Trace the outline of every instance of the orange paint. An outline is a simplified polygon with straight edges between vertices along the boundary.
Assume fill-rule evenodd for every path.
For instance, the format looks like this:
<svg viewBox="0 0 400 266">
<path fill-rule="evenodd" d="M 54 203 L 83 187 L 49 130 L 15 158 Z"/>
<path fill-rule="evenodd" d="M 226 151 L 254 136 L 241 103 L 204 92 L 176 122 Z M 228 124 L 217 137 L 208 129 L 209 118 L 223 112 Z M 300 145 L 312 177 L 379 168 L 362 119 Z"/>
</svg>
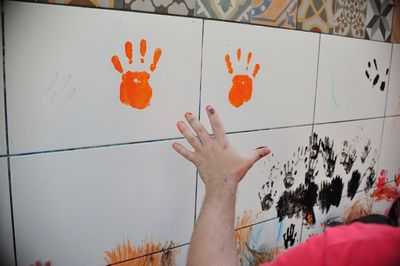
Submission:
<svg viewBox="0 0 400 266">
<path fill-rule="evenodd" d="M 161 57 L 162 53 L 162 50 L 159 48 L 157 48 L 154 52 L 153 58 L 153 62 L 150 67 L 150 69 L 153 73 L 154 71 L 155 70 L 160 57 Z"/>
<path fill-rule="evenodd" d="M 395 186 L 393 186 L 388 183 L 387 182 L 386 184 L 388 171 L 383 169 L 380 173 L 378 180 L 376 189 L 372 192 L 371 196 L 374 200 L 378 201 L 383 200 L 391 201 L 397 199 L 400 195 L 400 194 Z"/>
<path fill-rule="evenodd" d="M 125 44 L 125 53 L 127 57 L 129 60 L 129 64 L 132 64 L 133 60 L 132 61 L 133 54 L 132 49 L 133 51 L 132 47 L 132 43 L 129 41 L 128 40 Z"/>
<path fill-rule="evenodd" d="M 119 73 L 123 73 L 123 69 L 118 56 L 117 55 L 113 55 L 115 56 L 112 56 L 111 60 L 113 65 L 114 65 L 115 71 L 116 69 Z"/>
<path fill-rule="evenodd" d="M 144 63 L 144 59 L 146 52 L 147 46 L 146 48 L 147 44 L 145 39 L 142 39 L 140 42 L 140 49 L 141 59 L 141 63 Z"/>
<path fill-rule="evenodd" d="M 229 92 L 228 98 L 230 102 L 234 107 L 238 108 L 251 99 L 252 95 L 252 79 L 250 75 L 246 74 L 238 74 L 232 77 L 232 86 Z M 233 74 L 233 69 L 231 59 L 228 53 L 225 56 L 225 60 L 227 68 L 229 74 Z M 252 52 L 248 52 L 247 58 L 246 71 L 248 71 L 249 65 L 251 61 L 252 56 Z M 252 75 L 254 79 L 260 69 L 260 65 L 256 63 Z M 237 57 L 239 64 L 241 57 L 241 51 L 240 47 L 237 51 Z"/>
<path fill-rule="evenodd" d="M 254 68 L 254 70 L 252 76 L 255 78 L 260 68 L 260 65 L 258 64 L 256 64 Z"/>
<path fill-rule="evenodd" d="M 249 52 L 247 58 L 246 71 L 248 71 L 248 67 L 251 60 L 252 54 L 252 52 Z"/>
<path fill-rule="evenodd" d="M 115 69 L 120 73 L 122 73 L 122 81 L 120 85 L 120 101 L 125 104 L 137 109 L 144 109 L 150 105 L 150 101 L 152 97 L 152 88 L 149 82 L 150 78 L 150 74 L 146 71 L 127 71 L 123 73 L 124 71 L 121 65 L 120 60 L 118 56 L 114 55 L 111 59 Z M 153 58 L 153 62 L 150 67 L 150 71 L 153 72 L 155 71 L 157 64 L 162 54 L 162 50 L 158 47 L 154 52 Z M 125 44 L 125 53 L 128 60 L 129 64 L 132 64 L 133 60 L 132 43 L 128 41 Z M 141 40 L 140 45 L 140 53 L 142 57 L 141 60 L 143 64 L 144 59 L 146 52 L 146 40 Z"/>
<path fill-rule="evenodd" d="M 225 55 L 225 59 L 226 65 L 228 69 L 228 71 L 231 75 L 233 72 L 233 70 L 231 60 L 229 55 L 227 55 L 229 54 Z"/>
<path fill-rule="evenodd" d="M 176 257 L 179 253 L 179 249 L 169 249 L 176 245 L 172 242 L 160 243 L 156 243 L 148 241 L 141 241 L 140 245 L 133 247 L 129 241 L 123 241 L 122 244 L 117 244 L 116 248 L 112 250 L 105 252 L 105 257 L 104 257 L 106 264 L 112 264 L 120 266 L 140 266 L 144 265 L 161 266 L 171 266 L 176 264 Z M 143 256 L 147 254 L 153 254 L 148 256 Z"/>
</svg>

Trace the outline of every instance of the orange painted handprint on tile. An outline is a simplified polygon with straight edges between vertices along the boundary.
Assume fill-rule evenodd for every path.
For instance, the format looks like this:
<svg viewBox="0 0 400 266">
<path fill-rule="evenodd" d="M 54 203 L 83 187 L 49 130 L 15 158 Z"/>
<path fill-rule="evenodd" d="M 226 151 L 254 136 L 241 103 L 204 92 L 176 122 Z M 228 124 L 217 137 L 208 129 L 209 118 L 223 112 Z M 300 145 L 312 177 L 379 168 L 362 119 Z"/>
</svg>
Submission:
<svg viewBox="0 0 400 266">
<path fill-rule="evenodd" d="M 150 75 L 147 71 L 126 71 L 125 74 L 119 58 L 117 55 L 113 55 L 111 59 L 112 63 L 114 67 L 118 72 L 122 74 L 122 81 L 120 85 L 120 101 L 125 104 L 132 106 L 133 108 L 142 109 L 146 108 L 150 103 L 152 96 L 152 89 L 149 83 Z M 155 71 L 157 64 L 162 54 L 162 50 L 158 47 L 154 52 L 153 57 L 153 61 L 150 67 L 150 71 L 153 72 Z M 125 44 L 125 54 L 128 59 L 130 66 L 133 62 L 133 47 L 131 42 L 127 41 Z M 147 45 L 146 40 L 142 39 L 140 42 L 140 63 L 142 64 L 145 62 L 146 48 Z"/>
<path fill-rule="evenodd" d="M 232 81 L 232 86 L 230 90 L 228 98 L 231 104 L 237 108 L 244 104 L 246 102 L 250 100 L 252 96 L 252 84 L 253 78 L 255 78 L 260 68 L 260 64 L 255 64 L 251 78 L 248 74 L 237 74 L 233 76 Z M 232 65 L 231 58 L 229 54 L 225 54 L 225 60 L 226 64 L 229 74 L 233 74 L 233 69 Z M 245 69 L 247 73 L 252 56 L 250 51 L 247 56 L 247 63 Z M 241 50 L 240 47 L 237 51 L 237 59 L 239 63 L 241 59 Z"/>
</svg>

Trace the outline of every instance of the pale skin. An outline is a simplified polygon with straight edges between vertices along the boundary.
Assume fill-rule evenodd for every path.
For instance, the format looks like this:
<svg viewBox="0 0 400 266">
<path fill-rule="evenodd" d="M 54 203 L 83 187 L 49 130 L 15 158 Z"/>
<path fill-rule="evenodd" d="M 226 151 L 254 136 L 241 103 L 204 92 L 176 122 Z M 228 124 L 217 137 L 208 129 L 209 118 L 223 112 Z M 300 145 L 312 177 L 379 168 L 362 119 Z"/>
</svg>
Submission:
<svg viewBox="0 0 400 266">
<path fill-rule="evenodd" d="M 207 105 L 206 109 L 214 135 L 210 135 L 205 128 L 198 120 L 195 116 L 190 113 L 185 113 L 185 118 L 190 127 L 183 121 L 178 121 L 177 126 L 192 148 L 191 150 L 178 143 L 173 143 L 172 147 L 185 158 L 194 164 L 197 168 L 206 188 L 206 193 L 198 219 L 193 232 L 188 256 L 187 265 L 191 266 L 204 265 L 216 265 L 220 266 L 227 265 L 239 265 L 239 261 L 234 232 L 234 225 L 236 194 L 239 182 L 243 179 L 249 169 L 260 159 L 270 153 L 269 149 L 265 147 L 258 148 L 254 150 L 248 155 L 242 155 L 231 145 L 227 137 L 222 123 L 218 115 L 213 107 Z"/>
</svg>

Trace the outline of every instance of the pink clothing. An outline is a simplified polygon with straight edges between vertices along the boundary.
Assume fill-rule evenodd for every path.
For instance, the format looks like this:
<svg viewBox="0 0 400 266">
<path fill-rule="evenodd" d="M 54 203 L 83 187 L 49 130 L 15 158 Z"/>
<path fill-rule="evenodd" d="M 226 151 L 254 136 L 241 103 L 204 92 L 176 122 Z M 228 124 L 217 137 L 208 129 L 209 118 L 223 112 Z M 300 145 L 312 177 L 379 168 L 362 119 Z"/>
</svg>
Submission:
<svg viewBox="0 0 400 266">
<path fill-rule="evenodd" d="M 261 264 L 261 266 L 273 266 L 294 265 L 298 266 L 305 265 L 309 266 L 318 265 L 334 266 L 341 265 L 359 265 L 400 266 L 400 227 L 395 227 L 386 225 L 372 224 L 365 224 L 356 222 L 348 225 L 327 228 L 325 233 L 316 236 L 278 256 L 274 262 L 270 263 Z"/>
</svg>

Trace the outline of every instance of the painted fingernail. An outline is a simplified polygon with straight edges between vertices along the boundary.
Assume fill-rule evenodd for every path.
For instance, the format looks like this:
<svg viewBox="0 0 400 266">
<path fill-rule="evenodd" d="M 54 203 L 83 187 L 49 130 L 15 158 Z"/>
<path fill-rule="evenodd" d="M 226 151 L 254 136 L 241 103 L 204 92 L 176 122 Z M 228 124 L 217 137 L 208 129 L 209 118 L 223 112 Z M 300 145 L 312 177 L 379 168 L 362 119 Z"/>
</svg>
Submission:
<svg viewBox="0 0 400 266">
<path fill-rule="evenodd" d="M 186 117 L 188 117 L 192 115 L 192 113 L 191 112 L 187 112 L 183 115 Z"/>
<path fill-rule="evenodd" d="M 267 154 L 268 154 L 272 151 L 267 147 L 265 146 L 261 146 L 255 149 L 258 149 L 256 150 L 260 149 L 264 149 L 266 153 Z"/>
<path fill-rule="evenodd" d="M 212 114 L 211 115 L 215 113 L 215 109 L 211 106 L 210 105 L 206 107 L 206 110 L 210 113 L 208 114 Z"/>
</svg>

